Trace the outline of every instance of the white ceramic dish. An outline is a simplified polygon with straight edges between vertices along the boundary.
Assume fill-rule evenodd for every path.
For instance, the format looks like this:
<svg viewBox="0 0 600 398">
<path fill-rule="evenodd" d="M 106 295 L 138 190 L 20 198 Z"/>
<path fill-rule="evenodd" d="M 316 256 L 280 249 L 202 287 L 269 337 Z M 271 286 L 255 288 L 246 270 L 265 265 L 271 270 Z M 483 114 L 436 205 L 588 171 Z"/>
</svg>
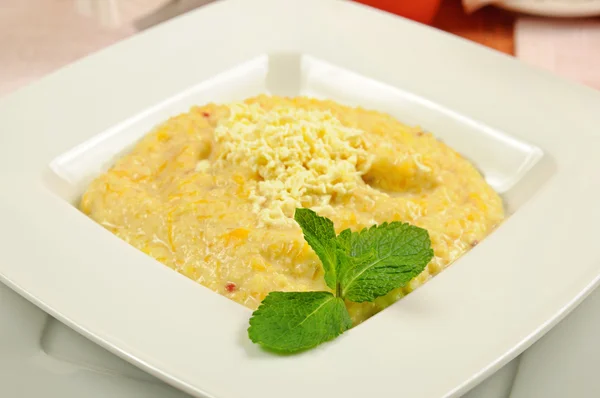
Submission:
<svg viewBox="0 0 600 398">
<path fill-rule="evenodd" d="M 600 367 L 600 347 L 597 342 L 600 331 L 600 289 L 596 289 L 579 307 L 542 339 L 532 346 L 521 358 L 519 366 L 519 373 L 514 382 L 510 398 L 525 398 L 536 397 L 553 398 L 576 397 L 592 397 L 597 396 L 600 389 L 600 380 L 597 376 L 597 371 Z"/>
<path fill-rule="evenodd" d="M 406 396 L 439 397 L 460 394 L 521 352 L 566 314 L 597 284 L 600 273 L 600 253 L 586 249 L 595 245 L 595 229 L 600 221 L 597 151 L 600 97 L 595 91 L 560 80 L 497 53 L 421 25 L 345 1 L 319 0 L 289 1 L 259 0 L 218 2 L 115 45 L 58 72 L 0 102 L 0 181 L 9 194 L 0 195 L 0 237 L 5 244 L 0 272 L 3 281 L 43 309 L 116 354 L 191 394 L 216 398 L 343 395 L 349 398 L 402 392 Z M 477 163 L 490 183 L 505 196 L 511 216 L 493 235 L 433 281 L 335 341 L 303 355 L 279 357 L 264 353 L 245 338 L 249 310 L 183 277 L 126 244 L 81 214 L 72 204 L 89 180 L 156 123 L 194 103 L 237 99 L 265 91 L 280 94 L 310 94 L 387 111 L 407 122 L 422 124 Z"/>
<path fill-rule="evenodd" d="M 45 396 L 67 398 L 133 398 L 189 398 L 190 396 L 166 385 L 155 378 L 137 369 L 78 334 L 31 304 L 4 285 L 0 283 L 0 357 L 0 381 L 2 396 L 11 397 L 28 397 Z M 517 369 L 518 357 L 472 390 L 462 398 L 508 398 Z"/>
<path fill-rule="evenodd" d="M 583 17 L 591 17 L 600 15 L 600 0 L 510 0 L 498 3 L 498 6 L 509 10 L 534 15 L 552 17 L 564 17 L 568 18 Z"/>
<path fill-rule="evenodd" d="M 147 374 L 133 367 L 69 329 L 20 297 L 4 285 L 0 284 L 0 372 L 1 396 L 9 398 L 25 398 L 42 396 L 68 398 L 133 398 L 189 398 L 189 396 L 166 385 Z"/>
</svg>

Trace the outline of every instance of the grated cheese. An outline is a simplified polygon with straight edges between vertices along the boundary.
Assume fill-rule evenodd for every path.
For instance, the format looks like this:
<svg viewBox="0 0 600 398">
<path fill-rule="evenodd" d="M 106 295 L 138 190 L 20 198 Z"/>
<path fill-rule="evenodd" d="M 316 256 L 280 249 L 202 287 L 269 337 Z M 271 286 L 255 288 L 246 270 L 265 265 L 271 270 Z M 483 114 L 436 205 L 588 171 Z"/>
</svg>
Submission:
<svg viewBox="0 0 600 398">
<path fill-rule="evenodd" d="M 257 104 L 236 103 L 229 105 L 230 116 L 219 122 L 215 129 L 215 139 L 218 145 L 216 167 L 225 167 L 232 164 L 248 168 L 259 176 L 259 180 L 251 187 L 249 197 L 253 204 L 253 211 L 257 214 L 262 225 L 293 225 L 293 211 L 299 207 L 308 207 L 318 211 L 330 209 L 333 202 L 350 193 L 362 183 L 361 177 L 370 169 L 373 160 L 361 130 L 344 126 L 329 110 L 311 110 L 289 107 L 277 107 L 266 111 Z"/>
<path fill-rule="evenodd" d="M 210 161 L 206 159 L 199 161 L 196 165 L 195 171 L 198 172 L 207 172 L 210 168 Z"/>
</svg>

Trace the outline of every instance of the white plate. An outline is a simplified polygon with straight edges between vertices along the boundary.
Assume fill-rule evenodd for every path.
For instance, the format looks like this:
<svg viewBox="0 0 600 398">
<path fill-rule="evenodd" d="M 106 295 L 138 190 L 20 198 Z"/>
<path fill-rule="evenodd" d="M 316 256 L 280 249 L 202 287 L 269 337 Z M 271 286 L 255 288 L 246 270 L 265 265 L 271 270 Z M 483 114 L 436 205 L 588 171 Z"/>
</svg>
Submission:
<svg viewBox="0 0 600 398">
<path fill-rule="evenodd" d="M 67 398 L 130 398 L 134 397 L 153 398 L 190 398 L 187 394 L 175 390 L 102 349 L 63 325 L 35 307 L 0 283 L 0 370 L 1 396 L 9 398 L 24 398 L 45 396 Z"/>
<path fill-rule="evenodd" d="M 155 378 L 137 369 L 88 340 L 49 316 L 0 283 L 0 359 L 0 380 L 2 396 L 11 397 L 30 397 L 45 396 L 67 398 L 134 398 L 189 398 L 189 395 L 165 385 Z M 516 358 L 468 393 L 464 398 L 508 398 L 517 369 L 519 358 Z"/>
<path fill-rule="evenodd" d="M 438 397 L 459 394 L 518 354 L 566 314 L 597 284 L 600 273 L 600 253 L 590 249 L 596 242 L 596 226 L 600 221 L 597 148 L 600 140 L 600 95 L 593 90 L 568 83 L 487 49 L 415 23 L 346 1 L 318 0 L 291 1 L 261 0 L 217 2 L 125 41 L 62 70 L 0 102 L 0 181 L 6 192 L 0 196 L 0 239 L 5 242 L 0 270 L 2 280 L 49 313 L 125 359 L 191 394 L 218 398 L 343 395 L 350 398 L 403 392 L 405 396 Z M 430 283 L 330 344 L 298 356 L 280 357 L 264 353 L 246 339 L 249 310 L 176 273 L 122 241 L 80 213 L 72 204 L 90 179 L 159 121 L 195 103 L 242 98 L 263 91 L 284 94 L 313 94 L 386 111 L 410 123 L 419 122 L 475 161 L 491 184 L 505 195 L 511 217 L 493 235 Z"/>
<path fill-rule="evenodd" d="M 510 1 L 498 2 L 498 6 L 512 11 L 521 12 L 533 15 L 556 17 L 590 17 L 600 15 L 600 0 L 508 0 Z"/>
<path fill-rule="evenodd" d="M 528 349 L 521 358 L 518 377 L 515 379 L 510 398 L 527 398 L 536 397 L 553 398 L 576 397 L 597 397 L 600 390 L 600 380 L 597 376 L 597 371 L 600 367 L 600 346 L 597 339 L 600 334 L 600 289 L 596 289 L 579 307 L 542 339 Z"/>
</svg>

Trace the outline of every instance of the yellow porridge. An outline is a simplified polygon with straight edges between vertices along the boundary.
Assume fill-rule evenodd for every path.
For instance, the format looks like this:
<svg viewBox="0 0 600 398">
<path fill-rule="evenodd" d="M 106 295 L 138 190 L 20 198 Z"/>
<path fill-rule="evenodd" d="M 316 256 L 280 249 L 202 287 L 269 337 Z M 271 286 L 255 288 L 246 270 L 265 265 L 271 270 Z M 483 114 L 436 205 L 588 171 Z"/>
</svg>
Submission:
<svg viewBox="0 0 600 398">
<path fill-rule="evenodd" d="M 325 284 L 321 262 L 305 241 L 300 228 L 292 219 L 296 207 L 307 207 L 332 220 L 338 233 L 345 228 L 356 230 L 387 221 L 404 221 L 428 230 L 435 255 L 425 270 L 407 286 L 369 303 L 347 303 L 353 322 L 358 324 L 437 274 L 489 234 L 504 218 L 502 201 L 473 166 L 456 152 L 420 128 L 406 126 L 386 114 L 314 99 L 259 96 L 240 103 L 196 107 L 167 121 L 146 136 L 108 171 L 93 181 L 81 200 L 80 209 L 120 238 L 195 281 L 252 309 L 271 291 L 297 291 L 330 290 Z"/>
</svg>

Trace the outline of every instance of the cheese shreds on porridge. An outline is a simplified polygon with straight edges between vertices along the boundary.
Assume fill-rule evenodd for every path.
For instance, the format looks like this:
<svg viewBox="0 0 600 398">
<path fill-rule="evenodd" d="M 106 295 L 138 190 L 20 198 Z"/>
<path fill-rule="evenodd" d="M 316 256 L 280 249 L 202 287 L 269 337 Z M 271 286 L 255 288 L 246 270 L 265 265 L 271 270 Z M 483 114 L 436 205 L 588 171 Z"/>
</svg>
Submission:
<svg viewBox="0 0 600 398">
<path fill-rule="evenodd" d="M 368 151 L 363 130 L 345 126 L 327 110 L 307 109 L 288 107 L 277 107 L 266 110 L 255 104 L 235 104 L 228 107 L 230 116 L 216 126 L 214 134 L 218 148 L 216 166 L 224 169 L 232 165 L 247 167 L 261 179 L 249 190 L 254 212 L 258 215 L 260 225 L 294 225 L 293 214 L 296 208 L 309 207 L 322 214 L 333 212 L 332 201 L 349 195 L 362 182 L 361 177 L 369 170 L 373 157 Z"/>
</svg>

